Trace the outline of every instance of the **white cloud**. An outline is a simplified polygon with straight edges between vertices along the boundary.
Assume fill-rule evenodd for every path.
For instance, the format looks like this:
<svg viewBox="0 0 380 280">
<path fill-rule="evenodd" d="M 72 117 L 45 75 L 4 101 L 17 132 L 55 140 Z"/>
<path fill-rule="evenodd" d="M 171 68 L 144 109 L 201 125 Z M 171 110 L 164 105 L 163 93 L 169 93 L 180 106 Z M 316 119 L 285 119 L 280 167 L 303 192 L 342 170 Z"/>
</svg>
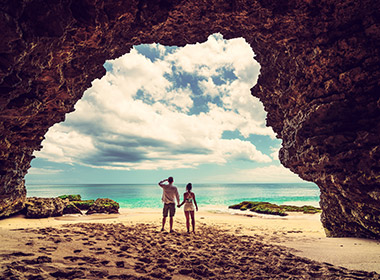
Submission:
<svg viewBox="0 0 380 280">
<path fill-rule="evenodd" d="M 198 82 L 199 86 L 206 96 L 207 95 L 208 95 L 213 98 L 214 98 L 221 95 L 219 94 L 224 91 L 220 85 L 218 88 L 217 84 L 216 86 L 210 77 L 206 78 L 208 79 L 202 80 L 199 83 Z"/>
<path fill-rule="evenodd" d="M 278 147 L 270 147 L 270 148 L 272 151 L 273 152 L 269 155 L 271 156 L 273 160 L 278 161 L 279 159 L 279 151 L 281 147 L 280 146 Z"/>
<path fill-rule="evenodd" d="M 62 172 L 63 172 L 63 170 L 52 168 L 43 168 L 31 167 L 28 171 L 28 175 L 47 175 L 58 174 Z"/>
<path fill-rule="evenodd" d="M 37 154 L 41 153 L 41 157 L 53 162 L 71 163 L 80 162 L 82 157 L 89 153 L 97 152 L 93 144 L 93 140 L 90 136 L 82 134 L 74 130 L 69 130 L 62 125 L 58 124 L 51 128 L 46 136 L 48 140 L 43 142 L 44 146 L 43 150 Z"/>
<path fill-rule="evenodd" d="M 249 169 L 240 169 L 230 173 L 226 174 L 218 174 L 218 176 L 212 177 L 207 178 L 208 181 L 214 181 L 245 183 L 245 182 L 264 183 L 300 183 L 304 182 L 299 176 L 293 173 L 281 165 L 272 165 L 268 166 Z"/>
<path fill-rule="evenodd" d="M 223 40 L 220 35 L 215 35 L 203 44 L 189 45 L 169 53 L 165 53 L 165 47 L 158 45 L 151 46 L 165 59 L 150 60 L 134 49 L 128 54 L 107 64 L 112 65 L 112 71 L 106 74 L 102 79 L 94 81 L 91 88 L 85 92 L 84 97 L 76 104 L 76 112 L 68 115 L 66 122 L 57 125 L 50 129 L 43 144 L 44 148 L 35 155 L 56 162 L 77 163 L 88 166 L 111 169 L 165 169 L 194 167 L 204 163 L 224 164 L 230 161 L 238 160 L 267 163 L 273 159 L 257 150 L 254 144 L 247 140 L 235 139 L 222 139 L 223 132 L 239 130 L 243 138 L 255 134 L 274 136 L 273 131 L 265 126 L 265 113 L 259 100 L 250 96 L 250 89 L 256 82 L 260 67 L 253 59 L 253 52 L 243 39 Z M 174 76 L 173 67 L 199 80 L 197 84 L 202 91 L 201 93 L 193 92 L 190 81 Z M 217 103 L 206 101 L 208 97 L 219 98 Z M 205 106 L 205 110 L 195 113 L 191 110 L 200 110 L 198 106 Z M 214 82 L 213 77 L 224 79 L 219 82 Z M 223 71 L 231 71 L 224 78 Z M 240 79 L 233 78 L 231 72 Z M 198 98 L 203 98 L 201 104 Z"/>
</svg>

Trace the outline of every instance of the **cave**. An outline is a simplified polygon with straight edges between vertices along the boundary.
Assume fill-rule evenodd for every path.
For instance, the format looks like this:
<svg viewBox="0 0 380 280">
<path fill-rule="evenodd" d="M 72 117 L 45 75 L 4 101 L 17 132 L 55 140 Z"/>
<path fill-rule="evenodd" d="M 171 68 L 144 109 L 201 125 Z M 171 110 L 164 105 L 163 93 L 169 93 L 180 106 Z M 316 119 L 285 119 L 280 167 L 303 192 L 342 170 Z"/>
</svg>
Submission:
<svg viewBox="0 0 380 280">
<path fill-rule="evenodd" d="M 155 43 L 180 46 L 206 41 L 209 35 L 220 32 L 225 39 L 243 37 L 252 48 L 261 67 L 261 73 L 257 84 L 250 92 L 261 100 L 267 113 L 267 123 L 282 141 L 280 156 L 281 163 L 305 180 L 316 183 L 320 189 L 321 220 L 327 236 L 336 237 L 350 236 L 380 239 L 380 87 L 380 2 L 373 0 L 356 1 L 352 0 L 326 1 L 300 0 L 276 1 L 259 0 L 255 1 L 133 0 L 98 1 L 92 0 L 17 0 L 5 0 L 0 5 L 0 26 L 3 38 L 0 43 L 0 105 L 1 109 L 0 130 L 0 218 L 19 212 L 24 206 L 26 193 L 24 177 L 28 172 L 34 151 L 41 149 L 41 143 L 49 127 L 64 120 L 66 114 L 74 110 L 74 106 L 94 79 L 105 75 L 104 62 L 129 52 L 134 45 Z"/>
</svg>

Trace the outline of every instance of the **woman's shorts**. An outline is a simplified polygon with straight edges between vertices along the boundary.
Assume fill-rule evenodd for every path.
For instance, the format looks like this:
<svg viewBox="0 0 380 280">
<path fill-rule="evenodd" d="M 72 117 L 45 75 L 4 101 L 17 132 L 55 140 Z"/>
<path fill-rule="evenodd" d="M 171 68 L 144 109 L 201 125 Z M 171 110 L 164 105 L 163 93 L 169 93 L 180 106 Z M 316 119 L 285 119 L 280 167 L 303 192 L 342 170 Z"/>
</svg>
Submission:
<svg viewBox="0 0 380 280">
<path fill-rule="evenodd" d="M 194 211 L 194 208 L 193 203 L 185 203 L 184 207 L 184 211 Z"/>
</svg>

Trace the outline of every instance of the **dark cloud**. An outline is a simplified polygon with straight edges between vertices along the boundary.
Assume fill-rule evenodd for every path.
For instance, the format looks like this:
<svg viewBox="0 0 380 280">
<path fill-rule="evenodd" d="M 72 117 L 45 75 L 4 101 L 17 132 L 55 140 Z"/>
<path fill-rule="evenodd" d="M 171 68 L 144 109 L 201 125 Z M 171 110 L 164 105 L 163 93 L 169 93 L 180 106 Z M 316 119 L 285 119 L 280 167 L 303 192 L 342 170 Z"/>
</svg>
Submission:
<svg viewBox="0 0 380 280">
<path fill-rule="evenodd" d="M 186 156 L 193 155 L 206 155 L 212 153 L 212 150 L 202 147 L 194 146 L 194 144 L 189 142 L 184 145 L 174 145 L 170 142 L 159 140 L 152 138 L 147 138 L 136 136 L 119 135 L 118 137 L 110 138 L 96 138 L 96 153 L 89 156 L 82 160 L 84 163 L 96 166 L 100 166 L 109 165 L 116 166 L 123 163 L 137 163 L 145 161 L 149 161 L 170 158 L 177 155 L 182 155 Z M 150 150 L 161 154 L 163 158 L 156 158 L 149 156 Z"/>
<path fill-rule="evenodd" d="M 134 148 L 138 147 L 147 148 L 155 148 L 166 147 L 168 146 L 168 142 L 153 138 L 144 137 L 133 135 L 123 135 L 111 134 L 115 137 L 109 138 L 104 138 L 96 139 L 98 144 L 99 145 L 108 147 L 110 146 L 119 147 Z"/>
<path fill-rule="evenodd" d="M 88 157 L 82 160 L 86 163 L 95 166 L 102 166 L 110 164 L 115 165 L 113 164 L 120 163 L 136 163 L 141 162 L 147 159 L 144 152 L 140 150 L 136 150 L 127 148 L 121 149 L 116 148 L 112 149 L 113 148 L 106 148 L 108 149 L 99 150 L 99 152 Z"/>
<path fill-rule="evenodd" d="M 190 154 L 203 155 L 211 154 L 213 151 L 209 149 L 201 147 L 194 147 L 190 146 L 188 147 L 177 147 L 173 149 L 171 149 L 171 153 L 174 154 L 182 154 L 186 155 Z"/>
</svg>

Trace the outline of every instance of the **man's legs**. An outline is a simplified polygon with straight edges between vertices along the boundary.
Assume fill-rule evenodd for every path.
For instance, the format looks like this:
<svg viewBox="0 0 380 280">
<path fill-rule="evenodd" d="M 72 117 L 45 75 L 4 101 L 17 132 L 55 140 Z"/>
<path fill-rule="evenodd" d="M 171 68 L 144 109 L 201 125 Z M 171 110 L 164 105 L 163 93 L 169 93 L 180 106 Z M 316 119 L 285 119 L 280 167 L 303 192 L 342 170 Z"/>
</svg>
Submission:
<svg viewBox="0 0 380 280">
<path fill-rule="evenodd" d="M 173 230 L 173 223 L 174 219 L 173 218 L 175 214 L 175 205 L 176 204 L 172 203 L 171 202 L 169 210 L 170 216 L 170 221 L 169 219 L 170 227 L 170 232 L 174 231 Z"/>
<path fill-rule="evenodd" d="M 166 222 L 166 218 L 168 215 L 168 213 L 169 209 L 168 204 L 164 204 L 163 213 L 162 226 L 161 231 L 165 230 L 164 229 L 165 224 Z"/>
<path fill-rule="evenodd" d="M 162 226 L 161 231 L 165 230 L 164 229 L 164 228 L 166 221 L 166 217 L 163 217 L 162 222 Z"/>
<path fill-rule="evenodd" d="M 169 223 L 170 221 L 170 232 L 174 231 L 172 230 L 173 226 L 173 218 L 171 215 L 170 219 Z"/>
</svg>

